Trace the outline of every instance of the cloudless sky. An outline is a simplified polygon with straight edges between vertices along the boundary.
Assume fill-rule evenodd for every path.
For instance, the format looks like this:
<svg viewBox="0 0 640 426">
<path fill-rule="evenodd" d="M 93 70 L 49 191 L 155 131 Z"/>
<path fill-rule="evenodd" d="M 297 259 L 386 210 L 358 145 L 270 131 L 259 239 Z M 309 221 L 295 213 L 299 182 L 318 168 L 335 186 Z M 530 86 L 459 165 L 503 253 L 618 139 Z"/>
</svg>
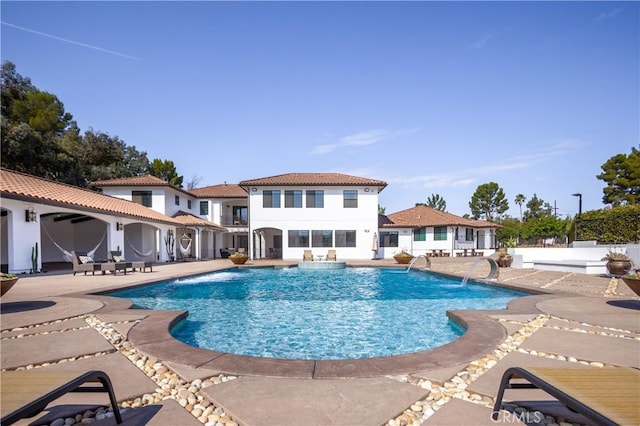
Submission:
<svg viewBox="0 0 640 426">
<path fill-rule="evenodd" d="M 558 216 L 576 215 L 579 201 L 571 193 L 583 193 L 583 211 L 602 208 L 604 182 L 596 178 L 607 159 L 640 146 L 640 2 L 91 2 L 1 2 L 1 60 L 14 62 L 20 75 L 31 78 L 33 85 L 58 97 L 84 132 L 90 128 L 110 134 L 154 158 L 173 160 L 186 182 L 197 175 L 202 186 L 296 172 L 338 172 L 388 181 L 379 201 L 389 214 L 425 201 L 432 194 L 441 194 L 449 212 L 460 215 L 470 212 L 468 204 L 478 185 L 494 181 L 504 189 L 511 208 L 509 214 L 520 217 L 514 199 L 519 192 L 529 200 L 534 194 L 557 208 Z"/>
</svg>

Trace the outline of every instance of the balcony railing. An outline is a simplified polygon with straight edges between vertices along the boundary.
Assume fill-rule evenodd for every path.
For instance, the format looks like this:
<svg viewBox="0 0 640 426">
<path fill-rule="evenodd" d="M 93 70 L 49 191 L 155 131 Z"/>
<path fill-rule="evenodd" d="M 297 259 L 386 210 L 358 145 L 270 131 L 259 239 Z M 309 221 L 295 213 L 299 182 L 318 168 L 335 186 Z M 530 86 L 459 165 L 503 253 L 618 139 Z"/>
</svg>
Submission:
<svg viewBox="0 0 640 426">
<path fill-rule="evenodd" d="M 248 221 L 241 218 L 236 217 L 232 216 L 223 216 L 221 219 L 221 225 L 224 226 L 246 226 L 248 225 Z"/>
</svg>

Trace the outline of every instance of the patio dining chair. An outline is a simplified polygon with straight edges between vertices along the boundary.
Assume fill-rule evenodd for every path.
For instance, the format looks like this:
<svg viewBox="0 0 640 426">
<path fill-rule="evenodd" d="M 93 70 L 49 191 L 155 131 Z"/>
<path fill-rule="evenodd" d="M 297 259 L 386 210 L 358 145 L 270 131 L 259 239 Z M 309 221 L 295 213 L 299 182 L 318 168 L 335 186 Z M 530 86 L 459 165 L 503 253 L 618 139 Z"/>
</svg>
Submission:
<svg viewBox="0 0 640 426">
<path fill-rule="evenodd" d="M 329 261 L 335 261 L 337 260 L 336 255 L 336 250 L 328 250 L 328 252 L 326 256 L 326 260 Z"/>
</svg>

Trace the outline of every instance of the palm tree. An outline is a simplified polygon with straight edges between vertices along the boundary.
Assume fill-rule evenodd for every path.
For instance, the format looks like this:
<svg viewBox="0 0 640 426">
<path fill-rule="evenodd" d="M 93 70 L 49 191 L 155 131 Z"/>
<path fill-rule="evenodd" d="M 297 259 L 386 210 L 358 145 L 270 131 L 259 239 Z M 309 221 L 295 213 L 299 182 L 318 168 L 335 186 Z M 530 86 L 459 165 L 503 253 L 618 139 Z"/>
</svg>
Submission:
<svg viewBox="0 0 640 426">
<path fill-rule="evenodd" d="M 515 198 L 515 202 L 519 207 L 520 211 L 520 215 L 521 223 L 523 220 L 522 205 L 523 205 L 526 199 L 526 197 L 522 194 L 518 194 Z"/>
</svg>

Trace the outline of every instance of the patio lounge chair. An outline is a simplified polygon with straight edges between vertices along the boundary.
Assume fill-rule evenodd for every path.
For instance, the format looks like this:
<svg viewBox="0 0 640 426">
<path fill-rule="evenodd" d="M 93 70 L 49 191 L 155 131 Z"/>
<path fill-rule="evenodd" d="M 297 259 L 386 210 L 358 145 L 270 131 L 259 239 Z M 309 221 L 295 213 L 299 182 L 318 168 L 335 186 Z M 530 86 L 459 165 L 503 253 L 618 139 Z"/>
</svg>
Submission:
<svg viewBox="0 0 640 426">
<path fill-rule="evenodd" d="M 92 261 L 88 261 L 83 263 L 81 260 L 86 258 L 86 253 L 82 252 L 78 252 L 72 251 L 72 257 L 73 273 L 74 277 L 77 272 L 84 272 L 84 276 L 88 272 L 92 272 L 92 275 L 95 275 L 95 271 L 100 269 L 100 265 L 95 263 Z"/>
<path fill-rule="evenodd" d="M 312 252 L 311 250 L 304 250 L 303 257 L 303 261 L 313 261 L 313 257 Z"/>
<path fill-rule="evenodd" d="M 598 424 L 607 425 L 640 425 L 640 411 L 638 404 L 640 397 L 640 370 L 633 368 L 600 368 L 596 367 L 574 368 L 527 368 L 513 367 L 507 369 L 503 375 L 498 392 L 492 416 L 495 421 L 498 417 L 498 413 L 501 408 L 505 389 L 541 389 L 572 410 L 581 414 Z M 523 379 L 530 383 L 511 383 L 512 379 Z"/>
<path fill-rule="evenodd" d="M 59 372 L 35 370 L 29 371 L 6 371 L 0 372 L 0 393 L 2 397 L 2 404 L 0 408 L 0 424 L 5 425 L 10 425 L 24 418 L 32 417 L 44 410 L 50 403 L 69 392 L 107 392 L 112 406 L 115 418 L 118 424 L 122 423 L 122 419 L 111 382 L 107 374 L 101 371 L 93 370 L 80 374 L 72 372 Z M 82 385 L 98 381 L 102 386 L 91 385 L 87 386 Z"/>
<path fill-rule="evenodd" d="M 328 252 L 326 256 L 326 260 L 329 261 L 336 261 L 336 250 L 328 250 Z"/>
</svg>

